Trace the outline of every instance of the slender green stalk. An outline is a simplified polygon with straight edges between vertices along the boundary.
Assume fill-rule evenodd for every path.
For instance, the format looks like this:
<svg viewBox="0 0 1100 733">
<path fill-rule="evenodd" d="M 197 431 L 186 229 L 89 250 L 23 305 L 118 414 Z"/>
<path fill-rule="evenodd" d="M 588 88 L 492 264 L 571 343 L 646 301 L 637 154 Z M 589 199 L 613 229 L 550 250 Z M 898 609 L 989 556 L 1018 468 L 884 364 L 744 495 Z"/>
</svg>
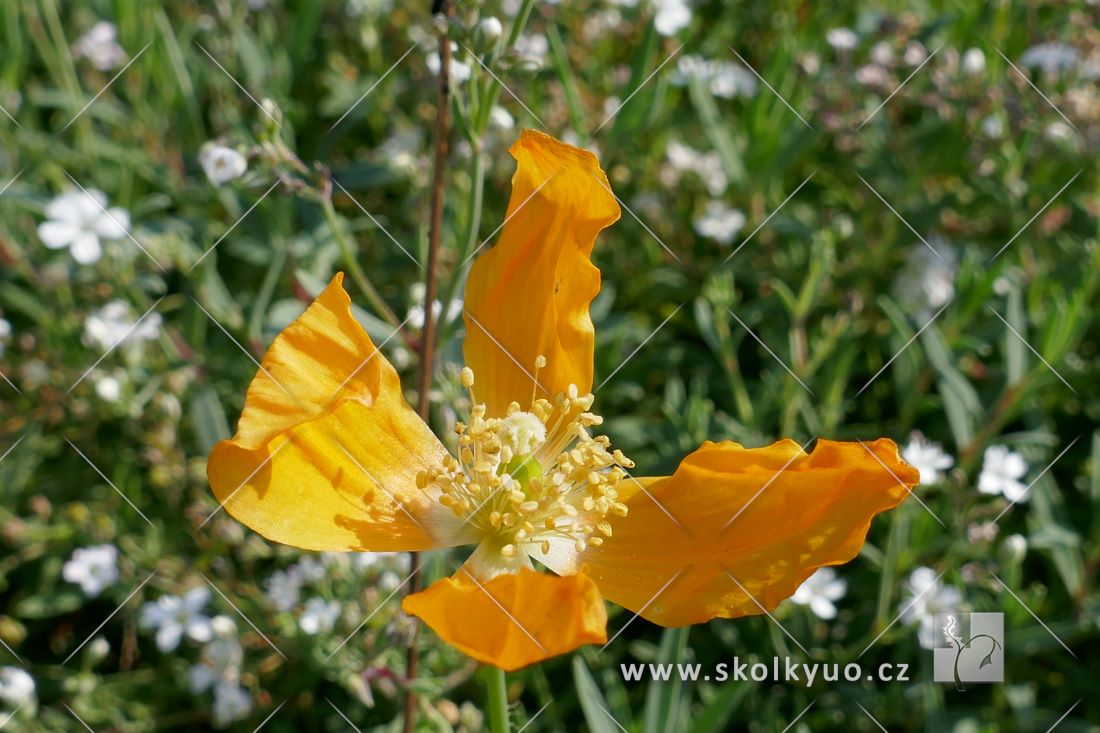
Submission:
<svg viewBox="0 0 1100 733">
<path fill-rule="evenodd" d="M 340 249 L 346 265 L 357 285 L 365 294 L 377 312 L 390 326 L 396 330 L 400 328 L 401 322 L 386 303 L 360 266 L 338 218 L 329 195 L 325 195 L 320 198 L 325 219 Z"/>
<path fill-rule="evenodd" d="M 448 278 L 442 303 L 448 305 L 453 302 L 468 269 L 465 262 L 476 245 L 475 243 L 479 235 L 484 186 L 484 154 L 479 150 L 480 142 L 479 138 L 471 155 L 469 172 L 471 189 L 467 198 L 466 221 L 456 258 L 456 265 Z M 437 343 L 443 338 L 448 329 L 440 328 L 436 337 Z"/>
<path fill-rule="evenodd" d="M 510 733 L 510 725 L 508 709 L 505 671 L 499 668 L 490 666 L 487 667 L 488 675 L 488 708 L 490 723 L 490 730 L 494 733 Z"/>
</svg>

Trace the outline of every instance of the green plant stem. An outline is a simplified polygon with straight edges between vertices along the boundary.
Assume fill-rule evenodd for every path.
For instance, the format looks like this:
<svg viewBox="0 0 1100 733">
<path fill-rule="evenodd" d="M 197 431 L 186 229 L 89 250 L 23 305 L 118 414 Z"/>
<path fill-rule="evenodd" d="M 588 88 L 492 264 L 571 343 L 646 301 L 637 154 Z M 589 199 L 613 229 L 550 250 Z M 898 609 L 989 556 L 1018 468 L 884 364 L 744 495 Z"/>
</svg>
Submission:
<svg viewBox="0 0 1100 733">
<path fill-rule="evenodd" d="M 442 302 L 444 306 L 444 315 L 456 296 L 459 286 L 464 280 L 468 269 L 465 262 L 474 248 L 479 233 L 484 187 L 484 155 L 480 150 L 480 138 L 477 139 L 471 156 L 469 173 L 471 189 L 467 200 L 466 221 L 456 258 L 456 264 L 448 279 L 445 291 L 446 295 Z M 440 327 L 436 339 L 438 343 L 448 329 Z M 450 325 L 444 321 L 443 326 Z"/>
<path fill-rule="evenodd" d="M 330 195 L 325 195 L 320 198 L 325 219 L 340 248 L 346 265 L 357 285 L 364 293 L 379 315 L 395 330 L 401 328 L 401 322 L 389 307 L 369 279 L 358 263 L 350 243 L 345 235 L 332 203 Z"/>
<path fill-rule="evenodd" d="M 505 671 L 498 667 L 488 666 L 488 708 L 491 733 L 510 733 L 510 722 L 509 722 Z"/>
</svg>

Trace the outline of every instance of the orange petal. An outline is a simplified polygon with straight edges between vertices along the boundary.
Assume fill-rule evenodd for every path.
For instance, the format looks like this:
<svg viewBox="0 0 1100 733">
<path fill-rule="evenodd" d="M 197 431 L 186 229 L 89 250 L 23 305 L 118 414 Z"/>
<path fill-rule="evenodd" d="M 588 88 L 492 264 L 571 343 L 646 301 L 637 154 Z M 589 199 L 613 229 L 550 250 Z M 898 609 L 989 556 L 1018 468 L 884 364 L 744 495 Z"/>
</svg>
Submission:
<svg viewBox="0 0 1100 733">
<path fill-rule="evenodd" d="M 865 539 L 872 517 L 899 504 L 919 481 L 919 473 L 900 459 L 893 441 L 882 439 L 864 444 L 820 440 L 810 455 L 788 439 L 760 449 L 746 449 L 733 442 L 707 443 L 684 459 L 672 477 L 625 480 L 621 485 L 629 515 L 611 520 L 613 534 L 600 547 L 591 547 L 579 556 L 560 546 L 542 561 L 558 572 L 573 572 L 582 567 L 596 582 L 605 597 L 663 626 L 678 626 L 704 622 L 715 617 L 736 617 L 769 611 L 786 598 L 818 567 L 845 563 L 856 556 Z"/>
<path fill-rule="evenodd" d="M 415 550 L 456 543 L 457 520 L 415 485 L 416 471 L 444 460 L 447 451 L 403 399 L 397 373 L 351 314 L 349 300 L 339 273 L 306 311 L 274 340 L 247 392 L 236 436 L 215 446 L 208 460 L 208 478 L 216 496 L 232 516 L 271 540 L 312 550 Z"/>
<path fill-rule="evenodd" d="M 503 415 L 511 400 L 527 407 L 533 394 L 536 356 L 545 355 L 548 365 L 538 370 L 539 397 L 551 397 L 574 383 L 583 395 L 592 385 L 594 329 L 587 308 L 600 289 L 600 272 L 589 259 L 597 234 L 619 218 L 620 211 L 599 163 L 591 153 L 570 146 L 544 134 L 527 129 L 509 150 L 517 162 L 510 202 L 499 242 L 475 262 L 468 276 L 465 298 L 465 360 L 476 376 L 475 397 L 487 405 L 489 415 Z"/>
<path fill-rule="evenodd" d="M 405 611 L 420 618 L 444 640 L 474 659 L 509 671 L 570 651 L 584 644 L 606 642 L 606 609 L 595 583 L 585 575 L 556 576 L 527 569 L 499 575 L 488 581 L 477 580 L 463 568 L 454 576 L 437 581 L 424 591 L 407 596 L 401 605 Z"/>
</svg>

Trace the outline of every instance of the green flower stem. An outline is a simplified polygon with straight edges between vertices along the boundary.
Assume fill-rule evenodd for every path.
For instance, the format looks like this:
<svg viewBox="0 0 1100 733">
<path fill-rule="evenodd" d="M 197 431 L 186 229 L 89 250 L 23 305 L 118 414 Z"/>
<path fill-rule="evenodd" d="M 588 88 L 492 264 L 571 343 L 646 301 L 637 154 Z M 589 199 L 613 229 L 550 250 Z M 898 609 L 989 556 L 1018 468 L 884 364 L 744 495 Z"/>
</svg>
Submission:
<svg viewBox="0 0 1100 733">
<path fill-rule="evenodd" d="M 346 265 L 357 285 L 365 294 L 378 314 L 395 330 L 401 328 L 401 322 L 389 307 L 364 272 L 358 263 L 350 243 L 345 235 L 332 203 L 330 196 L 322 196 L 321 201 L 325 219 L 341 250 Z"/>
<path fill-rule="evenodd" d="M 504 670 L 493 666 L 488 666 L 488 708 L 491 733 L 510 733 L 510 723 L 508 713 L 506 678 Z"/>
</svg>

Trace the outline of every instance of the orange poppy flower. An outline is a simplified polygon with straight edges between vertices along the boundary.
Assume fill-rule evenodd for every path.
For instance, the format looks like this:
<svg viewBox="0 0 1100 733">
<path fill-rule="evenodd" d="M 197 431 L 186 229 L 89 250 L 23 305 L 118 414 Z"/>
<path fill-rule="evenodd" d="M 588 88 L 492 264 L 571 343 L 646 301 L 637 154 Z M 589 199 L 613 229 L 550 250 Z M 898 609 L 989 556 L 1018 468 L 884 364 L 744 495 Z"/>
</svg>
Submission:
<svg viewBox="0 0 1100 733">
<path fill-rule="evenodd" d="M 339 273 L 299 318 L 274 340 L 248 390 L 236 436 L 215 446 L 207 468 L 213 492 L 231 515 L 272 541 L 322 551 L 411 551 L 477 545 L 457 573 L 405 598 L 402 606 L 472 658 L 510 670 L 607 638 L 605 598 L 666 627 L 762 613 L 791 595 L 816 568 L 847 562 L 859 552 L 873 515 L 896 506 L 919 480 L 888 438 L 863 444 L 820 441 L 809 455 L 790 439 L 752 450 L 728 441 L 706 444 L 685 458 L 671 477 L 632 478 L 633 463 L 594 430 L 603 421 L 592 409 L 594 328 L 587 309 L 600 288 L 600 272 L 589 259 L 597 234 L 619 218 L 619 208 L 595 156 L 537 132 L 525 131 L 511 149 L 518 166 L 500 240 L 472 266 L 466 288 L 463 380 L 474 404 L 467 422 L 456 425 L 456 452 L 452 455 L 405 401 L 397 373 L 354 318 Z M 537 572 L 533 560 L 553 573 Z"/>
</svg>

